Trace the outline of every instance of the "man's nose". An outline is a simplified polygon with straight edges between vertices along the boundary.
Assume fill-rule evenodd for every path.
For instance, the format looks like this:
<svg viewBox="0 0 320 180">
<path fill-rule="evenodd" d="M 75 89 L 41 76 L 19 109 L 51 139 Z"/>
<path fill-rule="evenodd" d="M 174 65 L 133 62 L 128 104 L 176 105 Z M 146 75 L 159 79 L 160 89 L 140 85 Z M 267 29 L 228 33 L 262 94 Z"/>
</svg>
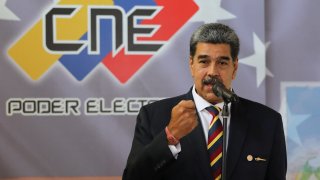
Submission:
<svg viewBox="0 0 320 180">
<path fill-rule="evenodd" d="M 208 72 L 206 72 L 210 75 L 217 75 L 218 73 L 218 68 L 216 66 L 215 62 L 211 62 L 208 68 Z"/>
</svg>

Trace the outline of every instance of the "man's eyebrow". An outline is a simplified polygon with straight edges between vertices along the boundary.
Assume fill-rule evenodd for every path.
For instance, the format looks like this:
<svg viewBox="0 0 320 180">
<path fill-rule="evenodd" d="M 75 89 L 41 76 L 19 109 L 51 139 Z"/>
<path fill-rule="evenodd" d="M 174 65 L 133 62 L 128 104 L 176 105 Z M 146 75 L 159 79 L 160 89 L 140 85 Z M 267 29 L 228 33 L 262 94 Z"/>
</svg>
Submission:
<svg viewBox="0 0 320 180">
<path fill-rule="evenodd" d="M 210 58 L 210 56 L 208 55 L 199 55 L 198 54 L 197 59 L 203 59 Z M 230 60 L 230 57 L 226 56 L 220 56 L 216 59 L 219 60 Z"/>
<path fill-rule="evenodd" d="M 221 56 L 216 59 L 220 60 L 230 60 L 230 57 L 226 56 Z"/>
<path fill-rule="evenodd" d="M 209 56 L 207 55 L 199 55 L 198 54 L 197 59 L 202 59 L 209 58 Z"/>
</svg>

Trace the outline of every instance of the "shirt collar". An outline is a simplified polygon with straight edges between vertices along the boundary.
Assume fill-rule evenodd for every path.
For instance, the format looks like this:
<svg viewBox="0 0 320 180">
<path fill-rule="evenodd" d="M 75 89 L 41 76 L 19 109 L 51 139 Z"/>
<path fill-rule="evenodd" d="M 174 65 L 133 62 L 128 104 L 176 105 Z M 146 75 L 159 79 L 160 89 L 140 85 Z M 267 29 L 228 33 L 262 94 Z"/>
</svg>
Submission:
<svg viewBox="0 0 320 180">
<path fill-rule="evenodd" d="M 213 106 L 213 104 L 210 103 L 204 99 L 197 93 L 195 89 L 195 85 L 194 86 L 193 84 L 192 93 L 196 107 L 198 112 L 200 112 L 204 109 L 209 106 Z M 222 109 L 224 104 L 224 102 L 221 102 L 214 105 L 215 106 L 217 106 Z"/>
</svg>

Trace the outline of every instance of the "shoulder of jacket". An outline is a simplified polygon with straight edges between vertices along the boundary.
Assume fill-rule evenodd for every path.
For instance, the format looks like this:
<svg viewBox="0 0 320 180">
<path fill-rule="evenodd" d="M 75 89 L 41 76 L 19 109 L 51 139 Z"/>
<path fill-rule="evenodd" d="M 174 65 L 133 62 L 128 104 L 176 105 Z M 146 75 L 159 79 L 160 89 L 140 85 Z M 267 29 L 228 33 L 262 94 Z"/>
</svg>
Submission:
<svg viewBox="0 0 320 180">
<path fill-rule="evenodd" d="M 263 111 L 267 113 L 276 114 L 280 115 L 281 114 L 270 107 L 261 103 L 247 99 L 240 97 L 239 96 L 240 101 L 238 102 L 240 103 L 246 107 L 250 110 L 256 111 L 255 110 Z"/>
<path fill-rule="evenodd" d="M 174 96 L 176 97 L 165 98 L 151 103 L 144 106 L 144 108 L 148 109 L 152 108 L 151 109 L 156 107 L 156 108 L 165 106 L 170 107 L 172 107 L 179 103 L 180 101 L 186 99 L 186 95 L 184 94 L 185 95 Z"/>
</svg>

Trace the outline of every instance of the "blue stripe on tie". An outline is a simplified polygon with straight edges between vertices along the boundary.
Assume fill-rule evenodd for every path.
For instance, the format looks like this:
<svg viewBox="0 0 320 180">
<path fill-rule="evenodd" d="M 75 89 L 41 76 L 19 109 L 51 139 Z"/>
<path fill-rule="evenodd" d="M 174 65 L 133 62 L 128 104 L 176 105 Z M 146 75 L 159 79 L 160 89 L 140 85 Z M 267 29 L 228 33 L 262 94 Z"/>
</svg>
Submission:
<svg viewBox="0 0 320 180">
<path fill-rule="evenodd" d="M 208 149 L 209 154 L 215 153 L 214 152 L 218 147 L 223 145 L 223 138 L 220 138 L 217 142 L 213 144 L 211 148 Z"/>
</svg>

